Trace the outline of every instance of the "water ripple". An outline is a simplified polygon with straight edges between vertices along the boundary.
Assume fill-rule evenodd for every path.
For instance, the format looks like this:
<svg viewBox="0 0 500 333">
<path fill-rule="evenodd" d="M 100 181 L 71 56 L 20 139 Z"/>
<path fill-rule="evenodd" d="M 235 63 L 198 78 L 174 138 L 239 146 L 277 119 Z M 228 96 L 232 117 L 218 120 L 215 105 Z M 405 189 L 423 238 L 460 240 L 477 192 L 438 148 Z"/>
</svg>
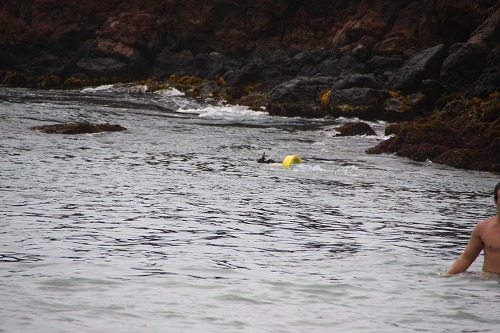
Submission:
<svg viewBox="0 0 500 333">
<path fill-rule="evenodd" d="M 327 134 L 335 120 L 281 118 L 165 94 L 106 91 L 39 91 L 5 88 L 0 90 L 0 263 L 0 288 L 5 306 L 0 308 L 4 332 L 32 331 L 111 332 L 201 332 L 322 332 L 330 330 L 353 332 L 458 332 L 467 327 L 493 332 L 500 323 L 493 312 L 498 301 L 499 279 L 480 273 L 482 256 L 471 269 L 472 273 L 443 279 L 435 273 L 446 270 L 466 244 L 474 222 L 495 213 L 489 192 L 497 179 L 490 174 L 457 170 L 426 163 L 417 163 L 394 156 L 363 154 L 364 150 L 378 142 L 373 137 L 337 138 Z M 128 132 L 78 136 L 52 136 L 30 131 L 29 127 L 44 123 L 78 121 L 118 123 L 128 128 Z M 276 161 L 289 154 L 299 154 L 307 165 L 300 169 L 255 163 L 264 151 Z M 382 124 L 372 124 L 380 132 Z"/>
</svg>

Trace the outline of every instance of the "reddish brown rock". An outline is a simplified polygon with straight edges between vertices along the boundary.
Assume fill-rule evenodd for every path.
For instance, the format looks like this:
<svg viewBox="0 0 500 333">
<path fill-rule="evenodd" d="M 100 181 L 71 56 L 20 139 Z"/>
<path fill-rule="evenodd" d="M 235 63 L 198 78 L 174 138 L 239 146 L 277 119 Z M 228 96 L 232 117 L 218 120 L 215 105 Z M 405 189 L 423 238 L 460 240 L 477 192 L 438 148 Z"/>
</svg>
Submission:
<svg viewBox="0 0 500 333">
<path fill-rule="evenodd" d="M 109 132 L 124 131 L 127 129 L 119 125 L 105 124 L 93 124 L 86 122 L 80 122 L 76 123 L 71 123 L 61 124 L 47 125 L 37 126 L 30 128 L 33 130 L 39 131 L 50 134 L 87 134 L 103 132 Z"/>
<path fill-rule="evenodd" d="M 353 136 L 366 135 L 370 136 L 372 135 L 376 135 L 375 131 L 371 128 L 369 124 L 362 122 L 349 122 L 337 128 L 335 128 L 335 131 L 338 132 L 337 136 Z"/>
<path fill-rule="evenodd" d="M 110 17 L 104 24 L 102 28 L 97 34 L 98 41 L 112 41 L 118 47 L 125 48 L 124 52 L 115 51 L 128 57 L 129 52 L 126 48 L 132 48 L 147 55 L 149 53 L 153 51 L 158 50 L 163 38 L 163 27 L 165 23 L 165 19 L 152 14 L 141 12 L 128 12 L 126 13 L 121 13 L 116 16 Z M 102 50 L 109 53 L 110 50 Z"/>
</svg>

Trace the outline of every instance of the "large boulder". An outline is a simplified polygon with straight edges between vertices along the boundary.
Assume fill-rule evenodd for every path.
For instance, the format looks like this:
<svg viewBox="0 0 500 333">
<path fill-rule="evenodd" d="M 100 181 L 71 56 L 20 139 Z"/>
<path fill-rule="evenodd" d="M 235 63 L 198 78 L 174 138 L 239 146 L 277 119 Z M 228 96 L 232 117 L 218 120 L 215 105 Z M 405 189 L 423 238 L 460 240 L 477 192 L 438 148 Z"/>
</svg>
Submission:
<svg viewBox="0 0 500 333">
<path fill-rule="evenodd" d="M 17 69 L 28 75 L 37 76 L 35 75 L 51 76 L 53 75 L 58 76 L 62 76 L 71 70 L 72 65 L 72 60 L 68 57 L 61 57 L 48 52 L 41 52 L 36 56 L 34 56 L 31 62 L 17 66 Z"/>
<path fill-rule="evenodd" d="M 448 54 L 448 50 L 444 44 L 441 44 L 434 47 L 427 49 L 416 54 L 406 61 L 403 67 L 393 75 L 389 83 L 389 87 L 395 90 L 400 90 L 406 92 L 412 92 L 417 91 L 423 79 L 435 79 L 439 77 L 439 72 L 443 62 Z"/>
<path fill-rule="evenodd" d="M 397 69 L 401 68 L 404 64 L 404 60 L 400 57 L 389 57 L 379 56 L 376 55 L 366 62 L 367 66 L 370 71 L 382 70 L 393 69 Z"/>
<path fill-rule="evenodd" d="M 498 89 L 498 69 L 499 65 L 498 56 L 499 52 L 498 47 L 500 40 L 500 5 L 497 5 L 486 20 L 472 32 L 469 39 L 464 43 L 458 45 L 456 52 L 452 53 L 444 62 L 441 72 L 441 80 L 449 89 L 461 91 L 471 89 L 472 94 L 477 94 L 486 95 L 495 89 Z"/>
<path fill-rule="evenodd" d="M 224 76 L 226 81 L 228 85 L 235 86 L 239 86 L 260 81 L 262 72 L 263 66 L 261 59 L 255 59 L 245 64 L 238 68 L 234 68 L 230 69 L 226 72 Z"/>
<path fill-rule="evenodd" d="M 466 90 L 480 76 L 484 68 L 486 60 L 490 51 L 489 45 L 481 41 L 476 41 L 463 44 L 460 48 L 446 59 L 441 70 L 441 79 L 448 89 L 456 91 Z"/>
<path fill-rule="evenodd" d="M 367 88 L 351 87 L 353 88 L 331 90 L 328 97 L 328 113 L 334 117 L 344 117 L 349 118 L 356 117 L 367 120 L 373 120 L 379 118 L 382 113 L 383 107 L 383 102 L 385 98 L 385 93 L 379 90 L 371 88 Z"/>
<path fill-rule="evenodd" d="M 328 88 L 334 83 L 335 79 L 327 76 L 319 76 L 310 78 L 304 77 L 299 77 L 286 82 L 277 86 L 271 91 L 267 108 L 270 115 L 296 117 L 301 117 L 312 118 L 323 117 L 327 115 L 326 110 L 320 107 L 319 98 L 321 92 Z"/>
<path fill-rule="evenodd" d="M 385 99 L 383 106 L 383 112 L 381 118 L 385 120 L 390 121 L 412 120 L 421 115 L 426 106 L 427 96 L 422 93 L 418 93 L 407 95 L 402 94 L 398 91 L 394 92 L 389 90 L 387 99 Z"/>
<path fill-rule="evenodd" d="M 207 53 L 196 55 L 193 59 L 189 64 L 192 68 L 191 75 L 202 78 L 208 80 L 215 80 L 218 76 L 222 74 L 224 70 L 224 63 L 225 59 L 223 55 L 219 53 L 213 52 L 214 53 L 205 54 Z"/>
<path fill-rule="evenodd" d="M 291 58 L 287 51 L 281 50 L 277 50 L 263 54 L 262 75 L 263 80 L 271 80 L 277 77 L 284 76 L 295 76 L 301 68 L 302 63 L 296 59 Z"/>
<path fill-rule="evenodd" d="M 109 18 L 97 34 L 98 40 L 106 40 L 115 42 L 117 44 L 122 44 L 135 49 L 140 52 L 143 56 L 147 57 L 151 53 L 155 52 L 158 50 L 163 38 L 163 25 L 166 21 L 154 14 L 137 11 L 133 12 L 123 12 Z"/>
<path fill-rule="evenodd" d="M 130 66 L 127 64 L 115 58 L 107 57 L 109 58 L 83 58 L 78 61 L 76 67 L 80 71 L 94 77 L 104 76 L 107 77 L 119 76 L 130 71 Z"/>
<path fill-rule="evenodd" d="M 380 82 L 378 82 L 373 74 L 352 74 L 336 82 L 332 87 L 333 90 L 342 89 L 346 89 L 355 87 L 362 88 L 370 88 L 377 89 L 381 88 Z"/>
<path fill-rule="evenodd" d="M 189 64 L 191 64 L 194 58 L 192 52 L 185 50 L 175 53 L 171 52 L 168 48 L 164 48 L 156 55 L 153 74 L 158 77 L 167 77 L 172 74 L 177 74 L 175 75 L 182 76 L 189 75 L 191 71 Z"/>
<path fill-rule="evenodd" d="M 124 12 L 117 15 L 109 17 L 100 30 L 96 34 L 95 38 L 88 40 L 79 47 L 79 56 L 86 59 L 78 61 L 78 69 L 89 75 L 96 76 L 96 75 L 107 76 L 117 75 L 130 78 L 143 77 L 148 73 L 154 56 L 160 47 L 163 37 L 163 30 L 162 25 L 165 21 L 154 14 L 150 14 L 139 11 L 133 12 Z M 103 68 L 103 72 L 96 72 L 95 68 L 99 66 Z M 108 63 L 114 62 L 113 66 L 103 64 L 103 58 Z M 96 65 L 87 66 L 94 62 Z"/>
<path fill-rule="evenodd" d="M 489 53 L 483 70 L 479 78 L 471 87 L 468 92 L 468 96 L 478 96 L 485 97 L 489 94 L 499 89 L 500 85 L 500 45 L 491 50 Z"/>
<path fill-rule="evenodd" d="M 364 122 L 350 122 L 334 129 L 336 131 L 338 136 L 355 136 L 364 135 L 371 136 L 376 135 L 376 132 L 372 129 L 370 125 Z"/>
</svg>

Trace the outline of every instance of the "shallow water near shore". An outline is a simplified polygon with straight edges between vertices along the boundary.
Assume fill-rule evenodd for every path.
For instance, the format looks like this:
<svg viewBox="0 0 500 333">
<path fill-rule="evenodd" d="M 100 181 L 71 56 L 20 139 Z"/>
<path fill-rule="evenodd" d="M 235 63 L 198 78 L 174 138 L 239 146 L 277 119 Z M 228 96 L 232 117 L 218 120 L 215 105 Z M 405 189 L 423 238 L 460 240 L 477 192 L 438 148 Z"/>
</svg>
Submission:
<svg viewBox="0 0 500 333">
<path fill-rule="evenodd" d="M 500 324 L 497 311 L 500 294 L 500 276 L 481 273 L 482 257 L 465 273 L 451 277 L 437 274 L 446 271 L 465 246 L 474 223 L 495 213 L 491 191 L 499 179 L 494 174 L 453 169 L 428 162 L 419 163 L 394 156 L 364 154 L 364 150 L 383 140 L 384 123 L 369 123 L 379 135 L 371 137 L 334 137 L 333 127 L 349 120 L 280 118 L 234 106 L 192 100 L 173 90 L 146 94 L 142 88 L 108 86 L 95 89 L 60 91 L 0 88 L 0 294 L 0 332 L 421 332 L 496 332 Z M 129 130 L 122 132 L 76 135 L 51 135 L 29 130 L 33 126 L 77 121 L 118 124 Z M 308 167 L 287 168 L 255 163 L 264 151 L 268 158 L 282 160 L 287 154 L 299 155 Z"/>
</svg>

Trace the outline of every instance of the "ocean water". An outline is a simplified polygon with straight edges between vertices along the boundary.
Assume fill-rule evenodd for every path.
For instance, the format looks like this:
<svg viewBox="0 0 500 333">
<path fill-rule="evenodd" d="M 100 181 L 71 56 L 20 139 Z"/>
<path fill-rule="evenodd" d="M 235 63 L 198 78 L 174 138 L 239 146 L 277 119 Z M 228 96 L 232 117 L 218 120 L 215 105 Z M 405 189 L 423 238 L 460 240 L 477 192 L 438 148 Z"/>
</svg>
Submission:
<svg viewBox="0 0 500 333">
<path fill-rule="evenodd" d="M 489 173 L 459 170 L 427 162 L 417 162 L 391 155 L 368 155 L 363 152 L 384 139 L 384 122 L 370 123 L 378 136 L 336 137 L 334 128 L 349 119 L 306 119 L 273 117 L 238 106 L 189 99 L 176 90 L 149 92 L 142 86 L 119 85 L 68 91 L 0 88 L 0 319 L 0 332 L 76 333 L 107 332 L 399 332 L 498 332 L 500 321 L 497 311 L 500 300 L 500 277 L 481 273 L 482 257 L 478 258 L 466 274 L 442 276 L 463 249 L 475 222 L 496 213 L 491 193 L 499 177 Z M 123 132 L 76 135 L 51 135 L 29 130 L 33 126 L 77 121 L 118 124 L 128 128 Z M 289 168 L 255 162 L 263 154 L 280 162 L 287 155 L 300 155 L 305 166 Z"/>
</svg>

